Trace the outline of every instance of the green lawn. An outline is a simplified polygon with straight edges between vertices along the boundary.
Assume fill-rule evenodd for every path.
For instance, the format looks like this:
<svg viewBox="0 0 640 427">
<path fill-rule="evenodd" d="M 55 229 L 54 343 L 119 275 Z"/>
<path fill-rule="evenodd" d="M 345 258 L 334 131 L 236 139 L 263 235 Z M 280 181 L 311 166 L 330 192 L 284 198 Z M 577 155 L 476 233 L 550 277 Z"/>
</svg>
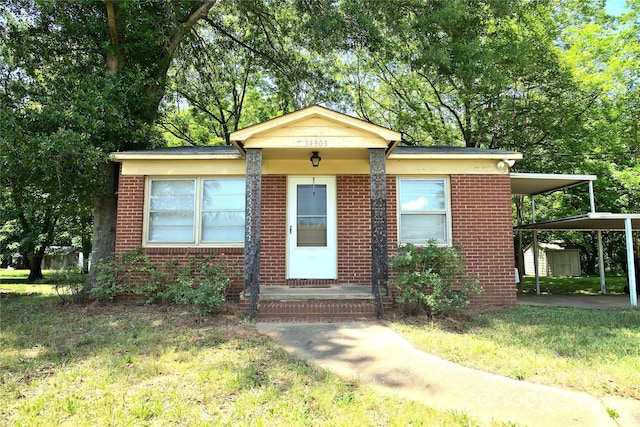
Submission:
<svg viewBox="0 0 640 427">
<path fill-rule="evenodd" d="M 411 341 L 416 347 L 463 365 L 521 380 L 587 392 L 595 396 L 610 395 L 640 399 L 640 309 L 587 309 L 519 306 L 513 309 L 490 313 L 470 315 L 413 324 L 396 322 L 389 325 Z"/>
<path fill-rule="evenodd" d="M 354 425 L 450 425 L 471 426 L 478 425 L 465 413 L 443 412 L 407 400 L 382 396 L 369 387 L 346 381 L 290 355 L 266 337 L 257 333 L 253 325 L 234 315 L 207 316 L 201 322 L 192 314 L 172 307 L 113 304 L 61 305 L 57 296 L 14 294 L 3 293 L 0 297 L 0 425 L 16 426 L 67 425 L 182 425 L 186 426 L 235 425 L 278 426 L 321 425 Z"/>
<path fill-rule="evenodd" d="M 25 294 L 35 293 L 40 294 L 54 294 L 56 293 L 53 285 L 48 284 L 46 280 L 51 271 L 42 271 L 45 278 L 41 283 L 34 284 L 32 283 L 27 283 L 27 278 L 29 274 L 29 270 L 12 270 L 0 269 L 0 294 L 16 293 Z"/>
<path fill-rule="evenodd" d="M 66 305 L 55 295 L 9 290 L 22 284 L 3 284 L 0 296 L 0 425 L 394 425 L 478 425 L 467 414 L 440 412 L 419 404 L 380 395 L 367 386 L 343 380 L 294 357 L 255 330 L 254 326 L 233 313 L 199 318 L 176 307 L 114 304 Z M 640 311 L 635 309 L 611 309 L 607 310 L 523 307 L 492 313 L 465 313 L 445 319 L 387 323 L 418 347 L 458 363 L 518 379 L 587 392 L 596 396 L 611 395 L 640 399 Z M 47 290 L 47 285 L 37 285 L 36 290 Z"/>
<path fill-rule="evenodd" d="M 600 280 L 599 276 L 587 276 L 585 277 L 540 277 L 540 284 L 541 292 L 555 294 L 567 294 L 578 293 L 595 294 L 600 293 Z M 605 280 L 607 292 L 612 294 L 623 293 L 624 286 L 626 285 L 626 278 L 623 276 L 606 276 Z M 523 276 L 522 281 L 523 291 L 527 293 L 535 293 L 535 277 L 531 276 Z"/>
</svg>

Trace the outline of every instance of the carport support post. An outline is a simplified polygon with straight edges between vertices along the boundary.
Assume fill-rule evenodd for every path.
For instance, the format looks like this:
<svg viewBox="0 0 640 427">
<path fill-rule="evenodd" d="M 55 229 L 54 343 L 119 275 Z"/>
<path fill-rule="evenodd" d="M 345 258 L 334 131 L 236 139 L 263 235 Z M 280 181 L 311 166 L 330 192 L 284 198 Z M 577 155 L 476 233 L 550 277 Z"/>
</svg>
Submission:
<svg viewBox="0 0 640 427">
<path fill-rule="evenodd" d="M 598 243 L 599 268 L 601 292 L 604 296 L 606 293 L 605 273 L 604 268 L 603 247 L 602 236 L 602 231 L 599 230 L 597 233 Z"/>
<path fill-rule="evenodd" d="M 629 285 L 630 299 L 630 303 L 632 307 L 637 307 L 637 293 L 635 269 L 634 253 L 633 244 L 632 223 L 631 218 L 625 218 L 625 231 L 627 254 L 627 262 Z"/>
<path fill-rule="evenodd" d="M 534 266 L 534 270 L 536 290 L 536 294 L 540 296 L 540 290 L 539 267 L 539 263 L 538 258 L 539 260 L 537 237 L 537 232 L 535 229 L 533 232 L 533 248 Z M 535 223 L 535 200 L 533 195 L 531 196 L 532 216 L 532 223 Z"/>
</svg>

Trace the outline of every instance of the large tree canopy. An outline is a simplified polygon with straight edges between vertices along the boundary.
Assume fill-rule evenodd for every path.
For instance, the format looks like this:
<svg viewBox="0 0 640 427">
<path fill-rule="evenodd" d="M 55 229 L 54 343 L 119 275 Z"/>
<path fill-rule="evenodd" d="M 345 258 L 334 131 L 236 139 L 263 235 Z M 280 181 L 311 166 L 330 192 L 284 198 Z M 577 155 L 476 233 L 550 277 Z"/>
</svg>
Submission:
<svg viewBox="0 0 640 427">
<path fill-rule="evenodd" d="M 3 189 L 0 195 L 1 245 L 36 256 L 55 237 L 62 223 L 73 223 L 91 202 L 94 208 L 94 265 L 114 250 L 117 167 L 106 160 L 108 152 L 162 145 L 228 143 L 229 132 L 317 102 L 403 132 L 407 143 L 512 149 L 523 152 L 526 158 L 515 167 L 525 171 L 597 173 L 602 176 L 600 201 L 611 210 L 637 210 L 639 206 L 638 125 L 639 116 L 638 0 L 628 1 L 626 12 L 618 18 L 606 14 L 601 0 L 447 0 L 379 0 L 375 2 L 360 0 L 179 0 L 173 1 L 9 0 L 0 5 L 0 114 L 0 135 Z M 552 202 L 573 210 L 585 200 L 569 197 Z"/>
</svg>

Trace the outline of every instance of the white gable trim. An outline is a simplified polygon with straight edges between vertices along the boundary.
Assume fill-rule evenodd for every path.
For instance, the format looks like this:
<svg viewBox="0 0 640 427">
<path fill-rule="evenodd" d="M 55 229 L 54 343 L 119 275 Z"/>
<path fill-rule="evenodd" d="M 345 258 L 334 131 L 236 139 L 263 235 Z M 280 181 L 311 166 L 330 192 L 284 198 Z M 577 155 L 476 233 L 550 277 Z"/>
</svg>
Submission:
<svg viewBox="0 0 640 427">
<path fill-rule="evenodd" d="M 396 144 L 400 142 L 402 137 L 401 133 L 383 127 L 316 105 L 287 114 L 234 132 L 230 134 L 231 141 L 241 153 L 244 153 L 244 145 L 247 140 L 257 137 L 261 134 L 271 131 L 279 127 L 283 127 L 301 121 L 316 117 L 323 118 L 342 125 L 348 127 L 363 131 L 378 137 L 387 143 L 388 150 L 391 150 Z"/>
</svg>

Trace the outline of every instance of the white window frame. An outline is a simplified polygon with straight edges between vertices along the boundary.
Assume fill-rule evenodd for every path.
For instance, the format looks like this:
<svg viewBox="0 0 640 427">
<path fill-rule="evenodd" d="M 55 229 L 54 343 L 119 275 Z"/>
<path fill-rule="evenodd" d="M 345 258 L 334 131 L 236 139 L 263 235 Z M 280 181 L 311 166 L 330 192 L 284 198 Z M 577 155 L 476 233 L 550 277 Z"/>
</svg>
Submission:
<svg viewBox="0 0 640 427">
<path fill-rule="evenodd" d="M 203 181 L 212 180 L 245 180 L 245 176 L 205 176 L 201 177 L 185 176 L 176 176 L 172 177 L 146 177 L 145 184 L 145 196 L 143 226 L 143 247 L 219 247 L 223 248 L 234 247 L 244 247 L 244 235 L 242 241 L 220 242 L 202 241 L 202 236 L 203 232 L 202 228 L 203 200 L 204 193 L 203 188 Z M 193 239 L 191 242 L 172 242 L 150 241 L 150 219 L 151 211 L 150 207 L 151 199 L 151 190 L 152 182 L 157 181 L 178 181 L 181 180 L 194 180 L 195 192 L 194 222 Z"/>
<path fill-rule="evenodd" d="M 412 243 L 416 246 L 423 246 L 428 242 L 420 243 L 403 241 L 402 236 L 402 215 L 432 215 L 445 216 L 445 228 L 446 238 L 443 240 L 437 239 L 437 246 L 452 246 L 452 222 L 451 213 L 450 190 L 450 181 L 448 177 L 444 176 L 402 176 L 396 178 L 397 218 L 397 240 L 398 246 L 403 246 L 408 243 Z M 443 183 L 445 210 L 423 211 L 403 211 L 401 202 L 402 192 L 401 181 L 414 181 L 437 182 Z"/>
</svg>

